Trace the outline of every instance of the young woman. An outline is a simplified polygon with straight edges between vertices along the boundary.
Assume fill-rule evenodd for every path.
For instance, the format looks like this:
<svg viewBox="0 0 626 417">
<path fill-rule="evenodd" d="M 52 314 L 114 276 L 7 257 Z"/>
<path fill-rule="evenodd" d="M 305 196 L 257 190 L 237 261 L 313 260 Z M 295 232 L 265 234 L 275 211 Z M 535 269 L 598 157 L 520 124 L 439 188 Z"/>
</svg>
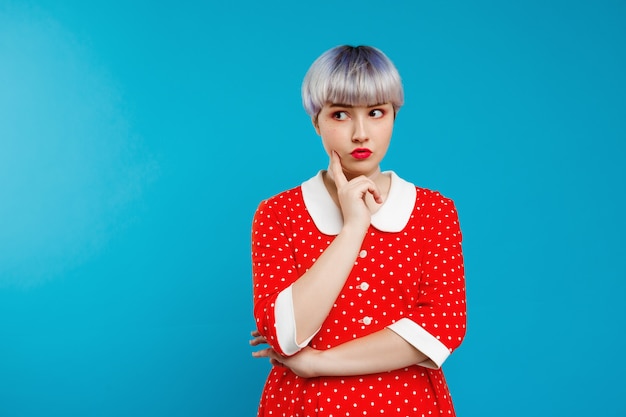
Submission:
<svg viewBox="0 0 626 417">
<path fill-rule="evenodd" d="M 324 53 L 311 66 L 304 79 L 302 93 L 304 106 L 329 156 L 329 167 L 299 186 L 263 201 L 255 213 L 252 229 L 252 253 L 254 284 L 254 311 L 257 327 L 251 345 L 269 344 L 268 348 L 252 353 L 256 357 L 268 357 L 273 366 L 260 401 L 258 416 L 367 416 L 385 414 L 397 416 L 451 416 L 455 413 L 440 365 L 464 339 L 466 323 L 464 270 L 458 216 L 452 201 L 438 193 L 406 182 L 392 171 L 381 172 L 380 165 L 390 143 L 395 119 L 403 101 L 403 88 L 395 65 L 380 51 L 372 47 L 339 46 Z"/>
</svg>

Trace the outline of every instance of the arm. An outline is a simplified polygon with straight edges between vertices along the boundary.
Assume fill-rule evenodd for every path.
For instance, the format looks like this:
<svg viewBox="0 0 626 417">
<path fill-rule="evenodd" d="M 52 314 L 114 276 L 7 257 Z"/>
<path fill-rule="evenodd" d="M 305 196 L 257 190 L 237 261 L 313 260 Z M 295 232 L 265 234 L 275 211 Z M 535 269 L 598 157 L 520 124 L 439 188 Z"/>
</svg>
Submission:
<svg viewBox="0 0 626 417">
<path fill-rule="evenodd" d="M 371 193 L 378 203 L 382 203 L 379 191 L 373 181 L 363 176 L 347 181 L 342 169 L 339 156 L 332 151 L 329 171 L 337 190 L 337 195 L 342 212 L 344 223 L 342 230 L 306 274 L 299 278 L 292 287 L 292 294 L 296 333 L 296 341 L 301 342 L 317 331 L 328 315 L 346 280 L 352 269 L 371 220 L 370 211 L 365 202 L 366 194 Z"/>
<path fill-rule="evenodd" d="M 323 375 L 329 375 L 329 369 L 325 366 L 330 358 L 331 368 L 349 375 L 391 370 L 415 364 L 434 369 L 439 368 L 454 349 L 458 347 L 464 338 L 466 326 L 465 282 L 462 249 L 462 237 L 456 210 L 453 202 L 437 193 L 422 194 L 422 206 L 425 210 L 421 223 L 423 227 L 423 234 L 416 235 L 423 240 L 420 277 L 417 296 L 414 304 L 404 315 L 394 317 L 392 323 L 385 329 L 368 336 L 345 343 L 320 354 L 326 360 L 321 363 Z M 336 361 L 346 361 L 346 367 L 338 365 Z"/>
<path fill-rule="evenodd" d="M 380 204 L 381 199 L 374 182 L 365 177 L 360 177 L 348 182 L 343 174 L 338 155 L 333 153 L 331 168 L 344 218 L 344 227 L 340 233 L 319 257 L 310 269 L 300 277 L 294 276 L 296 269 L 292 254 L 292 249 L 279 212 L 263 203 L 256 212 L 253 227 L 253 265 L 255 300 L 254 312 L 259 330 L 275 350 L 286 355 L 295 353 L 299 348 L 295 343 L 300 345 L 316 333 L 327 316 L 343 286 L 352 268 L 370 222 L 370 213 L 364 201 L 365 194 L 371 193 Z M 290 299 L 288 305 L 293 307 L 292 322 L 280 327 L 276 325 L 281 319 L 279 306 L 286 304 L 279 301 L 287 293 Z M 280 342 L 281 338 L 277 328 L 290 328 L 296 335 L 287 335 L 292 341 L 287 351 L 283 350 Z"/>
<path fill-rule="evenodd" d="M 328 315 L 348 276 L 353 266 L 364 237 L 364 231 L 353 228 L 345 227 L 307 272 L 292 285 L 292 295 L 297 343 L 301 343 L 310 336 L 316 333 Z"/>
<path fill-rule="evenodd" d="M 343 344 L 327 350 L 316 350 L 309 348 L 304 349 L 295 356 L 287 358 L 276 357 L 277 361 L 288 367 L 298 375 L 304 377 L 335 376 L 346 376 L 363 375 L 384 372 L 403 368 L 414 365 L 427 359 L 425 355 L 420 352 L 398 335 L 389 329 L 385 329 Z"/>
<path fill-rule="evenodd" d="M 252 355 L 259 357 L 270 357 L 272 363 L 287 366 L 300 376 L 341 375 L 354 375 L 393 370 L 416 364 L 431 368 L 439 368 L 448 355 L 460 344 L 465 334 L 465 286 L 463 262 L 461 250 L 461 235 L 457 215 L 452 201 L 435 194 L 428 206 L 434 207 L 425 217 L 424 256 L 417 302 L 409 314 L 401 318 L 383 330 L 325 351 L 318 351 L 306 348 L 292 358 L 284 358 L 269 349 L 262 350 Z M 251 343 L 256 346 L 264 341 L 257 338 Z"/>
<path fill-rule="evenodd" d="M 408 314 L 400 318 L 388 327 L 397 333 L 427 356 L 428 360 L 418 364 L 431 368 L 439 368 L 450 354 L 461 344 L 466 332 L 466 300 L 464 267 L 462 249 L 462 236 L 457 212 L 452 200 L 446 198 L 435 191 L 426 198 L 422 206 L 430 209 L 423 211 L 423 258 L 422 256 L 417 301 Z"/>
</svg>

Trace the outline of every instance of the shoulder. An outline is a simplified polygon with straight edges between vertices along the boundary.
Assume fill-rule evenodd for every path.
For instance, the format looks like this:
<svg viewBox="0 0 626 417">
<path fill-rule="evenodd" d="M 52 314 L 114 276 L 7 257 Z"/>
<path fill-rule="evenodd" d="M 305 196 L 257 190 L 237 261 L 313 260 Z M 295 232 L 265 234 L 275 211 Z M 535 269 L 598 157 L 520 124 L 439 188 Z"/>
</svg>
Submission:
<svg viewBox="0 0 626 417">
<path fill-rule="evenodd" d="M 445 240 L 454 239 L 462 239 L 459 220 L 459 216 L 454 201 L 438 192 L 423 188 L 417 187 L 417 198 L 415 208 L 416 214 L 418 213 L 416 220 L 421 222 L 423 229 L 427 235 L 433 238 L 440 236 L 448 236 Z"/>
<path fill-rule="evenodd" d="M 268 230 L 282 230 L 290 224 L 292 220 L 302 216 L 297 207 L 304 205 L 301 202 L 301 191 L 299 186 L 298 186 L 275 195 L 261 201 L 258 206 L 254 214 L 252 221 L 252 228 L 254 236 L 260 232 L 266 237 Z"/>
<path fill-rule="evenodd" d="M 322 178 L 322 171 L 319 171 L 316 175 L 297 186 L 279 193 L 262 201 L 259 205 L 259 209 L 288 209 L 292 210 L 299 209 L 305 209 L 306 195 L 313 193 L 315 197 L 320 197 L 321 194 L 327 193 Z"/>
<path fill-rule="evenodd" d="M 432 190 L 427 188 L 418 186 L 400 176 L 393 171 L 387 171 L 384 173 L 390 173 L 392 180 L 392 189 L 396 192 L 393 194 L 399 194 L 406 195 L 415 193 L 415 206 L 418 207 L 430 205 L 454 205 L 452 199 L 446 197 L 436 190 Z"/>
<path fill-rule="evenodd" d="M 288 210 L 292 210 L 302 205 L 302 190 L 301 186 L 297 186 L 281 192 L 275 195 L 261 201 L 256 211 L 259 212 L 265 210 L 277 211 Z"/>
<path fill-rule="evenodd" d="M 421 204 L 440 205 L 455 205 L 452 199 L 443 195 L 439 191 L 435 190 L 431 190 L 427 188 L 416 186 L 417 199 Z"/>
<path fill-rule="evenodd" d="M 450 198 L 445 196 L 438 191 L 416 186 L 417 197 L 416 195 L 415 210 L 420 212 L 427 217 L 433 217 L 438 218 L 451 216 L 456 218 L 458 215 L 454 201 Z"/>
</svg>

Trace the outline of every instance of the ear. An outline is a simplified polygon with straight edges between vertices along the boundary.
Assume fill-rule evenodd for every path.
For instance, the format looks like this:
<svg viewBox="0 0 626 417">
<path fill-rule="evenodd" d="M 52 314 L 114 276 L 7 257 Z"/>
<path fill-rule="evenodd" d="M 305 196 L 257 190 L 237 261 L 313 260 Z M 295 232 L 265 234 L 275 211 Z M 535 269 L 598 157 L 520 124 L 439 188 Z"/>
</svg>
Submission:
<svg viewBox="0 0 626 417">
<path fill-rule="evenodd" d="M 313 117 L 312 116 L 311 120 L 315 130 L 317 134 L 321 136 L 320 133 L 320 131 L 318 123 L 318 115 L 317 115 Z"/>
</svg>

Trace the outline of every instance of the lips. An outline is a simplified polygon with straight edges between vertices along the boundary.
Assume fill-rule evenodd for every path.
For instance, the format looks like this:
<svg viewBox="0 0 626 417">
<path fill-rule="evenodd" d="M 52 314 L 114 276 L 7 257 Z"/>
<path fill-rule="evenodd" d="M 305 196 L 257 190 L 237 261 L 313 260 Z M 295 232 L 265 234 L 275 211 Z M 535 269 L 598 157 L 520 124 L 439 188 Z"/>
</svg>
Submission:
<svg viewBox="0 0 626 417">
<path fill-rule="evenodd" d="M 366 148 L 357 148 L 351 152 L 351 155 L 356 159 L 365 159 L 369 157 L 372 153 L 372 151 Z"/>
</svg>

